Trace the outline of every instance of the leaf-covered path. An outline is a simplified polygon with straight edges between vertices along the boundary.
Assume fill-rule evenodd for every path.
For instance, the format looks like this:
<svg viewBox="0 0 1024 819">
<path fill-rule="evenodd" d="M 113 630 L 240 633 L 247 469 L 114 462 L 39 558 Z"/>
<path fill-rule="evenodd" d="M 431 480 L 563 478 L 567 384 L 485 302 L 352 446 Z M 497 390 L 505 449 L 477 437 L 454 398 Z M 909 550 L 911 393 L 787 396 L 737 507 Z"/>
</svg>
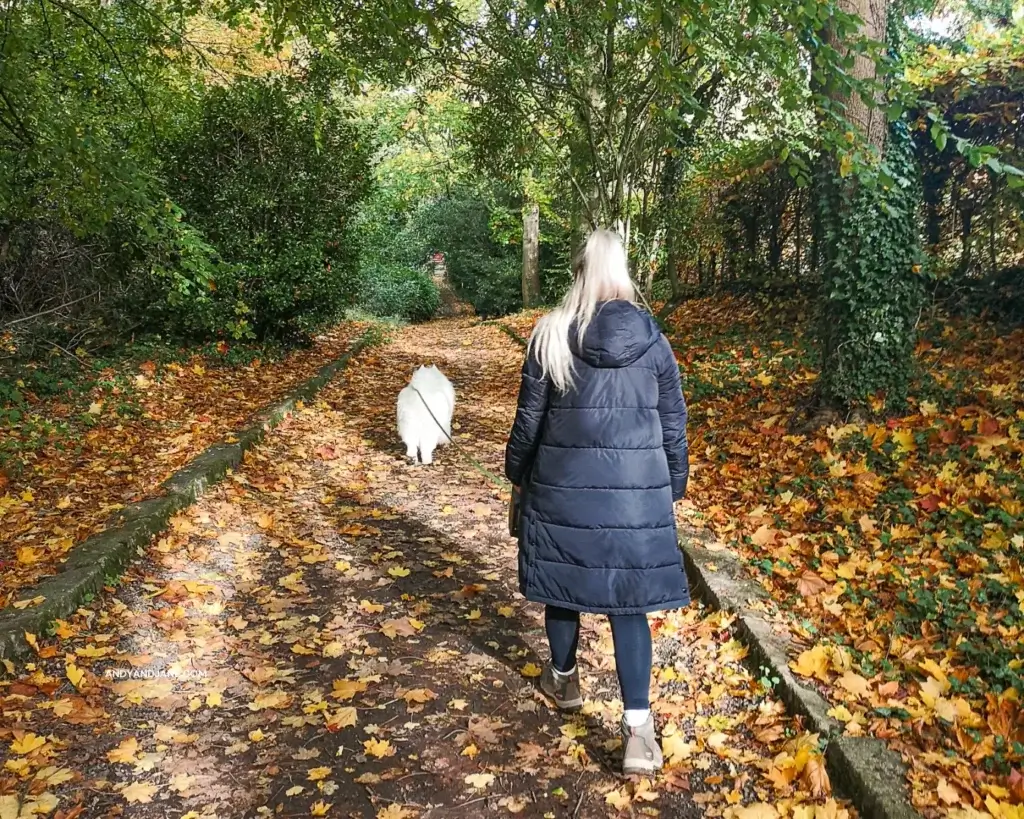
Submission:
<svg viewBox="0 0 1024 819">
<path fill-rule="evenodd" d="M 546 655 L 540 609 L 516 594 L 515 545 L 505 534 L 505 498 L 449 446 L 431 468 L 408 464 L 394 430 L 394 401 L 416 364 L 435 362 L 455 383 L 457 439 L 497 474 L 514 411 L 522 352 L 494 328 L 459 319 L 399 330 L 390 344 L 363 354 L 310 405 L 248 456 L 245 466 L 176 520 L 116 589 L 38 642 L 40 658 L 0 685 L 0 815 L 110 816 L 185 816 L 479 817 L 725 816 L 808 819 L 847 816 L 846 808 L 831 800 L 815 737 L 805 735 L 743 664 L 744 648 L 732 638 L 727 618 L 695 607 L 651 620 L 655 628 L 655 709 L 664 728 L 668 769 L 655 780 L 626 781 L 617 775 L 619 698 L 605 620 L 585 617 L 581 656 L 587 707 L 577 718 L 563 719 L 537 694 L 536 677 Z"/>
</svg>

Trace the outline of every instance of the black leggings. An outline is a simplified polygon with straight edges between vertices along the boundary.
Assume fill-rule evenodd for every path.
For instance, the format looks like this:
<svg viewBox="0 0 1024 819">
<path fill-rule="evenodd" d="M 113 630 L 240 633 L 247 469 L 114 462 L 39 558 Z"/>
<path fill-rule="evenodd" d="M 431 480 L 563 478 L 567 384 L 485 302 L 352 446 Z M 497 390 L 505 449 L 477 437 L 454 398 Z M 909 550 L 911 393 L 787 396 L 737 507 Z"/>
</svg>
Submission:
<svg viewBox="0 0 1024 819">
<path fill-rule="evenodd" d="M 649 708 L 649 694 L 652 663 L 652 638 L 646 614 L 609 616 L 612 632 L 617 672 L 625 710 L 644 710 Z M 548 605 L 545 611 L 545 624 L 554 668 L 559 671 L 568 671 L 575 667 L 580 625 L 579 612 Z"/>
</svg>

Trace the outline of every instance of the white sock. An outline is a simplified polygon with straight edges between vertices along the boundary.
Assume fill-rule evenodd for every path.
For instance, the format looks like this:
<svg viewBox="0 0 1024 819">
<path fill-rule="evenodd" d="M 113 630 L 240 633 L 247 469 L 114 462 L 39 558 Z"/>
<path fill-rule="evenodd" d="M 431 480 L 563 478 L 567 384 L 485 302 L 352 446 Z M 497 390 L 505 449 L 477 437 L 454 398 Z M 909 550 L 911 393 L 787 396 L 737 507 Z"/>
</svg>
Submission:
<svg viewBox="0 0 1024 819">
<path fill-rule="evenodd" d="M 628 710 L 628 709 L 624 711 L 624 719 L 627 726 L 635 728 L 643 726 L 647 721 L 651 713 L 649 709 Z"/>
<path fill-rule="evenodd" d="M 562 681 L 566 680 L 573 675 L 576 671 L 576 666 L 574 666 L 569 670 L 564 672 L 560 671 L 552 665 L 552 669 L 556 678 Z"/>
</svg>

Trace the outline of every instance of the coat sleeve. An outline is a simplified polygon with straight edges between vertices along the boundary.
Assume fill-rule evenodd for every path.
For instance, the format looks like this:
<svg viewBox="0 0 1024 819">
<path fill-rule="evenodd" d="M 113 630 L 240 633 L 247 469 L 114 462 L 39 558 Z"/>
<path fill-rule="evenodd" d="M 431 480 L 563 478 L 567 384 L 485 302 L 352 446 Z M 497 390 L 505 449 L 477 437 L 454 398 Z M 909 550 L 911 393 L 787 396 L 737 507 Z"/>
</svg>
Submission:
<svg viewBox="0 0 1024 819">
<path fill-rule="evenodd" d="M 658 410 L 662 428 L 664 449 L 667 457 L 670 473 L 673 500 L 680 500 L 685 496 L 689 473 L 688 445 L 686 428 L 687 422 L 687 409 L 682 391 L 678 365 L 668 340 L 663 336 L 658 343 L 660 347 L 658 374 L 659 392 Z"/>
<path fill-rule="evenodd" d="M 522 368 L 522 374 L 515 418 L 505 453 L 505 475 L 512 484 L 520 486 L 531 465 L 539 444 L 543 421 L 547 410 L 550 390 L 550 382 L 544 375 L 539 363 L 532 354 L 528 354 Z"/>
</svg>

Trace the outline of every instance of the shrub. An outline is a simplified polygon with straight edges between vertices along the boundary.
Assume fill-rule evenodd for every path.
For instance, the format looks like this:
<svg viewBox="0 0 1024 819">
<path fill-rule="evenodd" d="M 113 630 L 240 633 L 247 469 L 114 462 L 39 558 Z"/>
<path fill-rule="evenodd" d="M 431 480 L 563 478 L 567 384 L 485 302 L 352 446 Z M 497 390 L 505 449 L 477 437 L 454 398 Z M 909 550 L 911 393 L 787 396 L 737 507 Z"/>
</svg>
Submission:
<svg viewBox="0 0 1024 819">
<path fill-rule="evenodd" d="M 449 280 L 460 299 L 471 304 L 478 314 L 484 317 L 498 316 L 517 311 L 522 307 L 520 253 L 518 245 L 498 242 L 493 239 L 491 221 L 492 205 L 483 195 L 464 189 L 458 189 L 450 195 L 426 202 L 412 214 L 398 243 L 420 261 L 436 250 L 445 254 Z"/>
<path fill-rule="evenodd" d="M 382 317 L 395 317 L 415 321 L 425 321 L 434 317 L 440 305 L 440 295 L 436 284 L 426 271 L 398 263 L 377 262 L 366 267 L 361 271 L 362 291 L 361 303 L 373 314 Z"/>
<path fill-rule="evenodd" d="M 228 87 L 213 87 L 206 93 L 197 124 L 167 145 L 170 185 L 188 220 L 217 251 L 224 262 L 200 299 L 204 309 L 192 312 L 188 299 L 165 298 L 170 309 L 179 306 L 187 313 L 178 317 L 184 329 L 225 334 L 251 333 L 260 338 L 302 338 L 355 302 L 358 294 L 357 259 L 349 227 L 357 206 L 369 188 L 369 147 L 355 126 L 335 108 L 304 92 L 295 79 L 279 78 L 243 79 Z"/>
</svg>

